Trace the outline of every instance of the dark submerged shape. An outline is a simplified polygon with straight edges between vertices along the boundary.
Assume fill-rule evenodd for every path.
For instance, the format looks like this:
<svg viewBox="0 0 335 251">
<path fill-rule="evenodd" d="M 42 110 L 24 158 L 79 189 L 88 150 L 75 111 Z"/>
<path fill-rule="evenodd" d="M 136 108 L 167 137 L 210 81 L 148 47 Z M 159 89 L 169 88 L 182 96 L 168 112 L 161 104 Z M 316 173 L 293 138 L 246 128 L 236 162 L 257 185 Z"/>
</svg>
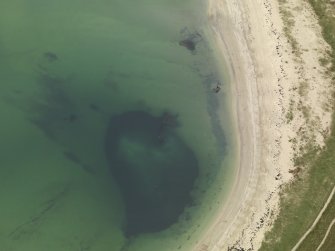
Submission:
<svg viewBox="0 0 335 251">
<path fill-rule="evenodd" d="M 185 38 L 179 41 L 179 45 L 184 47 L 193 53 L 194 53 L 196 49 L 197 43 L 201 42 L 202 38 L 201 34 L 197 32 L 193 32 L 193 33 L 186 27 L 181 31 L 181 35 Z"/>
<path fill-rule="evenodd" d="M 179 42 L 179 45 L 183 46 L 189 50 L 192 51 L 194 51 L 196 46 L 195 42 L 191 39 L 187 38 L 188 39 L 185 39 Z"/>
<path fill-rule="evenodd" d="M 55 53 L 51 52 L 46 52 L 45 51 L 44 56 L 49 62 L 53 62 L 59 59 L 58 58 L 58 57 Z"/>
<path fill-rule="evenodd" d="M 155 117 L 145 112 L 139 111 L 133 111 L 112 117 L 107 131 L 105 149 L 112 173 L 118 184 L 124 199 L 126 210 L 127 223 L 125 227 L 125 233 L 128 237 L 144 233 L 148 233 L 157 232 L 165 229 L 177 221 L 179 216 L 183 213 L 185 207 L 191 204 L 191 198 L 190 194 L 195 180 L 198 175 L 198 164 L 195 156 L 191 149 L 182 141 L 174 131 L 177 124 L 177 118 L 169 113 L 165 113 L 160 117 Z"/>
</svg>

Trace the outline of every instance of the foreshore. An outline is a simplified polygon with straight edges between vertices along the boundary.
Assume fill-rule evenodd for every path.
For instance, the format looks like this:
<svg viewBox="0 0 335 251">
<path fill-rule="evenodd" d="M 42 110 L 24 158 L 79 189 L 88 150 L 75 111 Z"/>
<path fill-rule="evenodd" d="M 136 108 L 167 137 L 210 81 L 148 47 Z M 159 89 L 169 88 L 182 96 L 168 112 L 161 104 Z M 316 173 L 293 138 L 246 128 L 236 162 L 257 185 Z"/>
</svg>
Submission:
<svg viewBox="0 0 335 251">
<path fill-rule="evenodd" d="M 282 187 L 294 178 L 294 157 L 298 154 L 296 146 L 304 146 L 303 136 L 298 133 L 303 128 L 313 122 L 314 127 L 308 127 L 308 134 L 318 146 L 322 146 L 325 138 L 329 129 L 332 112 L 322 108 L 322 104 L 329 102 L 329 97 L 324 93 L 331 84 L 324 79 L 323 70 L 318 63 L 318 53 L 323 53 L 328 49 L 327 45 L 322 39 L 320 28 L 309 7 L 305 5 L 306 11 L 297 13 L 295 37 L 298 49 L 292 49 L 292 43 L 284 32 L 285 23 L 277 0 L 209 0 L 208 9 L 209 20 L 216 37 L 216 42 L 226 62 L 232 89 L 232 105 L 236 126 L 239 154 L 238 166 L 236 170 L 235 181 L 225 203 L 210 228 L 193 250 L 259 250 L 265 234 L 271 228 L 279 210 L 279 194 Z M 307 4 L 303 0 L 286 2 L 288 7 L 295 11 L 295 5 Z M 303 99 L 309 110 L 308 117 L 301 115 L 303 111 L 297 104 L 301 104 Z M 299 91 L 302 81 L 308 84 L 303 96 Z M 290 118 L 291 113 L 296 116 Z"/>
</svg>

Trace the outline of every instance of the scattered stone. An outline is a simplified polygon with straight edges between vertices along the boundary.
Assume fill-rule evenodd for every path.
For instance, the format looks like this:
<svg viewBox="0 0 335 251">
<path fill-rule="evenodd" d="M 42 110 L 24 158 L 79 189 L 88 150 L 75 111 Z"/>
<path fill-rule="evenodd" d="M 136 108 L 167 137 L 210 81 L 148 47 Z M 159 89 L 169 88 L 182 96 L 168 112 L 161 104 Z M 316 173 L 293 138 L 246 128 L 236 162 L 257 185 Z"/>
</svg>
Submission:
<svg viewBox="0 0 335 251">
<path fill-rule="evenodd" d="M 216 86 L 216 88 L 215 86 L 212 90 L 216 93 L 217 93 L 221 90 L 221 86 L 219 85 L 221 85 L 219 81 Z"/>
<path fill-rule="evenodd" d="M 195 50 L 196 46 L 195 42 L 193 41 L 191 40 L 193 39 L 186 38 L 188 39 L 181 40 L 179 43 L 179 45 L 184 47 L 193 52 Z"/>
<path fill-rule="evenodd" d="M 58 57 L 55 53 L 51 52 L 46 52 L 45 51 L 44 56 L 49 62 L 53 62 L 58 60 Z"/>
</svg>

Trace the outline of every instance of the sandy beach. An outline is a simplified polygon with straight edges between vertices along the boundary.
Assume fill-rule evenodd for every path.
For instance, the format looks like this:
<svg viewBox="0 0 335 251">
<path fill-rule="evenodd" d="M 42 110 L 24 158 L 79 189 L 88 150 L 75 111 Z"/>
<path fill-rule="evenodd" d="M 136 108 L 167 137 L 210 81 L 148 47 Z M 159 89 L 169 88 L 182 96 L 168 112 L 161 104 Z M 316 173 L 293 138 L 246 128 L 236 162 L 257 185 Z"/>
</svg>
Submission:
<svg viewBox="0 0 335 251">
<path fill-rule="evenodd" d="M 280 5 L 277 0 L 248 0 L 244 1 L 232 0 L 209 0 L 208 15 L 216 36 L 216 41 L 227 63 L 232 87 L 233 105 L 236 109 L 234 114 L 239 144 L 239 161 L 231 193 L 212 226 L 194 250 L 256 250 L 260 248 L 264 235 L 271 227 L 279 210 L 279 193 L 284 185 L 291 181 L 299 171 L 294 166 L 294 158 L 303 153 L 304 145 L 311 144 L 321 147 L 328 134 L 331 117 L 329 106 L 331 98 L 327 90 L 331 85 L 325 74 L 325 70 L 319 63 L 320 57 L 325 56 L 328 46 L 322 39 L 320 27 L 310 6 L 304 0 L 294 1 L 290 0 Z M 293 15 L 295 21 L 285 34 L 285 17 L 282 10 Z"/>
<path fill-rule="evenodd" d="M 330 127 L 335 105 L 335 35 L 335 18 L 334 1 L 300 0 L 249 0 L 119 1 L 78 1 L 5 0 L 0 2 L 0 47 L 1 61 L 0 109 L 2 116 L 0 131 L 0 165 L 1 199 L 0 251 L 72 250 L 159 251 L 232 251 L 314 250 L 331 245 L 335 210 L 335 126 Z M 317 234 L 319 240 L 314 247 L 304 248 L 314 241 L 313 230 L 319 228 L 325 231 Z M 321 12 L 310 4 L 325 2 Z M 334 211 L 326 217 L 324 213 L 329 207 Z M 322 22 L 330 7 L 329 18 Z M 316 17 L 320 17 L 323 33 Z M 323 35 L 331 46 L 324 42 Z"/>
</svg>

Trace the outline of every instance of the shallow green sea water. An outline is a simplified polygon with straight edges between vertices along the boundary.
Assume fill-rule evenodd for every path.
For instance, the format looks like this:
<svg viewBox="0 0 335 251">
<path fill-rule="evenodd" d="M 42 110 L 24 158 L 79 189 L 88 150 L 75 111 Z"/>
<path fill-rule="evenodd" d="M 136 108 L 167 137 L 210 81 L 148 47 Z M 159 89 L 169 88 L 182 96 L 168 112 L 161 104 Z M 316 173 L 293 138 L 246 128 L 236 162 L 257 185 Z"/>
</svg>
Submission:
<svg viewBox="0 0 335 251">
<path fill-rule="evenodd" d="M 0 137 L 0 250 L 11 251 L 72 251 L 77 250 L 114 251 L 186 250 L 193 245 L 222 201 L 222 192 L 229 182 L 232 151 L 230 120 L 224 93 L 225 83 L 208 34 L 205 4 L 197 0 L 172 1 L 164 0 L 140 0 L 135 2 L 122 0 L 65 0 L 54 1 L 44 0 L 2 0 L 0 4 L 0 112 L 1 116 Z M 132 112 L 148 115 L 153 124 L 140 126 L 145 116 L 127 120 L 132 126 L 122 131 L 113 127 L 115 119 Z M 134 199 L 125 198 L 129 195 L 140 196 L 147 204 L 158 208 L 145 214 L 146 206 L 136 208 Z M 142 226 L 151 213 L 150 224 L 155 224 L 156 213 L 167 218 L 158 226 Z M 111 146 L 107 144 L 110 127 L 118 141 Z M 127 180 L 127 176 L 114 171 L 128 166 L 132 179 Z M 127 235 L 127 227 L 137 225 L 135 234 Z M 214 91 L 219 81 L 221 90 L 218 94 Z M 195 49 L 186 46 L 181 41 L 188 41 Z M 150 198 L 159 198 L 150 204 Z M 173 120 L 165 119 L 168 113 Z"/>
</svg>

